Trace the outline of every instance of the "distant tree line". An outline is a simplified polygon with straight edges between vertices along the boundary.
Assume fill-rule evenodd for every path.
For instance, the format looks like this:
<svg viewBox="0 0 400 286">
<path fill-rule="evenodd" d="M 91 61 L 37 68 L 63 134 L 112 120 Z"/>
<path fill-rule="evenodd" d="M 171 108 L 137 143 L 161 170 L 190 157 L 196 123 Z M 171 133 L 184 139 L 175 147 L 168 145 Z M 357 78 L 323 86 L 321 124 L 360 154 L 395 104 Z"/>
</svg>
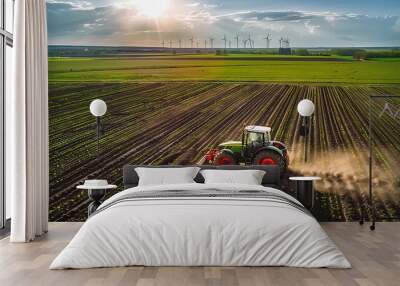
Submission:
<svg viewBox="0 0 400 286">
<path fill-rule="evenodd" d="M 98 57 L 131 55 L 135 53 L 149 53 L 153 52 L 160 53 L 167 53 L 178 54 L 177 50 L 173 49 L 148 48 L 132 47 L 108 47 L 62 46 L 49 46 L 48 55 L 51 57 Z M 395 48 L 391 49 L 387 48 L 378 49 L 346 48 L 335 48 L 331 49 L 327 48 L 316 49 L 308 48 L 295 48 L 290 50 L 289 54 L 301 56 L 333 56 L 331 55 L 351 57 L 356 60 L 362 60 L 378 58 L 400 58 L 400 48 Z M 191 52 L 198 54 L 202 54 L 215 53 L 216 55 L 239 54 L 267 54 L 272 55 L 283 54 L 278 48 L 271 48 L 267 49 L 263 48 L 253 48 L 251 49 L 195 49 Z M 190 54 L 190 50 L 185 52 Z"/>
<path fill-rule="evenodd" d="M 399 58 L 400 56 L 400 50 L 392 50 L 390 51 L 371 51 L 367 52 L 367 58 Z"/>
<path fill-rule="evenodd" d="M 399 49 L 387 50 L 376 50 L 376 51 L 364 49 L 352 48 L 342 48 L 338 49 L 332 49 L 331 52 L 333 55 L 346 56 L 351 56 L 355 59 L 360 60 L 364 59 L 383 58 L 400 58 L 400 51 Z"/>
</svg>

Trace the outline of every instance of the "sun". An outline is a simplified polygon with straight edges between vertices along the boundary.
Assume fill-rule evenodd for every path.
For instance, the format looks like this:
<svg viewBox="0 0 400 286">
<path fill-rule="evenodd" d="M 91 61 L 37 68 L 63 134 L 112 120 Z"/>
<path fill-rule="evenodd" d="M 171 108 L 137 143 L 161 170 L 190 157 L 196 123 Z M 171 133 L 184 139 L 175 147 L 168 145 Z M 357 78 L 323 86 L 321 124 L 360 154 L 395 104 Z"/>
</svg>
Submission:
<svg viewBox="0 0 400 286">
<path fill-rule="evenodd" d="M 169 5 L 169 0 L 136 0 L 136 5 L 139 11 L 139 13 L 145 16 L 152 18 L 158 18 L 162 17 L 165 13 Z"/>
</svg>

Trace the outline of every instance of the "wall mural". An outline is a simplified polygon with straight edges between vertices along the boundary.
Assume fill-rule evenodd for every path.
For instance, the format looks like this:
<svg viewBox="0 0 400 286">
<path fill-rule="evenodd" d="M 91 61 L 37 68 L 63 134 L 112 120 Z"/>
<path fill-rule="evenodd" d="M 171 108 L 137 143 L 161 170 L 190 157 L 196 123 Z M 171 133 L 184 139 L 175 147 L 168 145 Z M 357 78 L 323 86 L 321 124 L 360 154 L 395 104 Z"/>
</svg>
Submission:
<svg viewBox="0 0 400 286">
<path fill-rule="evenodd" d="M 182 0 L 130 1 L 48 1 L 49 55 L 50 185 L 50 221 L 84 221 L 89 201 L 86 192 L 75 188 L 87 178 L 102 178 L 120 187 L 107 195 L 122 191 L 122 165 L 127 164 L 176 164 L 253 163 L 283 162 L 283 190 L 294 193 L 294 186 L 287 178 L 294 175 L 315 175 L 323 178 L 315 184 L 318 195 L 313 213 L 320 220 L 358 221 L 362 209 L 370 217 L 368 190 L 369 100 L 371 95 L 400 95 L 400 50 L 392 46 L 400 46 L 397 14 L 389 17 L 384 10 L 373 16 L 352 14 L 357 7 L 345 4 L 336 11 L 327 4 L 316 4 L 312 1 L 287 1 L 288 8 L 283 9 L 265 1 L 186 1 Z M 373 101 L 371 110 L 374 121 L 374 199 L 378 220 L 400 216 L 400 99 Z M 256 157 L 242 149 L 247 141 L 242 132 L 250 125 L 271 127 L 262 138 L 253 139 L 266 141 L 282 152 Z M 101 130 L 96 129 L 96 120 L 88 108 L 94 99 L 102 99 L 107 105 L 107 111 L 101 118 Z M 316 107 L 306 124 L 303 117 L 298 114 L 298 103 L 305 98 L 311 100 Z M 215 149 L 229 147 L 233 156 L 218 157 Z M 366 34 L 359 22 L 376 28 Z M 367 10 L 373 1 L 365 1 L 364 6 Z M 293 3 L 303 3 L 307 9 L 299 7 Z"/>
</svg>

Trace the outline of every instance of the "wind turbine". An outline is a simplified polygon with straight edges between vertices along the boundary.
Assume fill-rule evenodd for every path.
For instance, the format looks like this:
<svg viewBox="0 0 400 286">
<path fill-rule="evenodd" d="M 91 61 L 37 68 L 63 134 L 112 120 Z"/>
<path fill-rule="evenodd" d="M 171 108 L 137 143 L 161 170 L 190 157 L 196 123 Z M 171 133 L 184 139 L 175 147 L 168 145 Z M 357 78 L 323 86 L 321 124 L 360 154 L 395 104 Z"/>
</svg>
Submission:
<svg viewBox="0 0 400 286">
<path fill-rule="evenodd" d="M 282 48 L 283 41 L 284 41 L 282 37 L 279 39 L 279 47 Z"/>
<path fill-rule="evenodd" d="M 244 48 L 246 49 L 247 40 L 245 39 L 243 40 L 242 40 Z"/>
<path fill-rule="evenodd" d="M 165 40 L 163 40 L 162 43 L 162 47 L 165 48 Z"/>
<path fill-rule="evenodd" d="M 210 46 L 212 50 L 213 46 L 214 38 L 210 37 L 209 39 L 210 41 Z"/>
<path fill-rule="evenodd" d="M 232 42 L 233 41 L 229 40 L 229 49 L 231 49 L 231 46 Z"/>
<path fill-rule="evenodd" d="M 271 35 L 269 32 L 266 37 L 267 38 L 263 38 L 266 40 L 266 48 L 269 49 L 270 47 Z"/>
<path fill-rule="evenodd" d="M 170 49 L 172 49 L 172 40 L 169 41 L 170 45 Z"/>
<path fill-rule="evenodd" d="M 238 50 L 239 48 L 239 34 L 235 34 L 237 35 L 233 38 L 236 40 L 236 46 Z"/>
<path fill-rule="evenodd" d="M 224 41 L 224 49 L 226 49 L 227 45 L 227 39 L 225 34 L 222 40 Z"/>
<path fill-rule="evenodd" d="M 287 44 L 286 48 L 290 48 L 290 41 L 288 37 L 286 39 L 286 46 Z"/>
<path fill-rule="evenodd" d="M 182 46 L 182 40 L 180 38 L 178 42 L 179 42 L 179 48 L 183 47 Z"/>
<path fill-rule="evenodd" d="M 204 40 L 204 46 L 206 50 L 207 48 L 207 40 Z"/>
<path fill-rule="evenodd" d="M 193 48 L 193 46 L 194 40 L 192 36 L 189 40 L 191 43 L 191 48 Z"/>
<path fill-rule="evenodd" d="M 196 41 L 196 46 L 198 50 L 199 47 L 199 41 Z"/>
<path fill-rule="evenodd" d="M 250 48 L 253 48 L 254 44 L 254 42 L 252 41 L 250 33 L 249 34 L 249 38 L 248 39 L 250 46 Z"/>
</svg>

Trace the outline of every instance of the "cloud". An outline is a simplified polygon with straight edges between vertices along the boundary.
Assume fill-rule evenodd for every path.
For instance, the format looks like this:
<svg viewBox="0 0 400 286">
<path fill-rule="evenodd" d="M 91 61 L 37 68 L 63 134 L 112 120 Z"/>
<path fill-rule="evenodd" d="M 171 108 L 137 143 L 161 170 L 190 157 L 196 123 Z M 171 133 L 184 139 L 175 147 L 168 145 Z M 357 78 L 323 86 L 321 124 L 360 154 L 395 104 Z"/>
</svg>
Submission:
<svg viewBox="0 0 400 286">
<path fill-rule="evenodd" d="M 47 5 L 48 24 L 49 44 L 99 45 L 158 45 L 163 38 L 171 39 L 175 41 L 182 37 L 189 38 L 193 33 L 191 30 L 197 27 L 197 23 L 202 23 L 203 25 L 212 24 L 213 18 L 210 13 L 204 10 L 197 11 L 184 15 L 166 15 L 161 19 L 155 20 L 145 16 L 138 12 L 134 5 L 127 5 L 124 3 L 116 3 L 112 5 L 101 6 L 90 9 L 77 9 L 75 3 L 64 1 L 49 1 Z"/>
<path fill-rule="evenodd" d="M 193 2 L 195 3 L 189 3 L 185 4 L 185 6 L 190 7 L 198 7 L 202 4 L 198 2 Z"/>
<path fill-rule="evenodd" d="M 234 19 L 237 21 L 293 21 L 297 21 L 311 19 L 315 16 L 295 11 L 282 11 L 284 12 L 274 11 L 270 12 L 266 11 L 262 12 L 256 11 L 250 11 L 246 12 L 239 12 L 223 15 L 219 17 L 229 17 Z"/>
<path fill-rule="evenodd" d="M 237 21 L 247 21 L 284 22 L 298 22 L 307 21 L 315 19 L 326 20 L 327 22 L 331 22 L 343 19 L 351 18 L 355 18 L 361 15 L 356 14 L 340 14 L 332 12 L 316 12 L 294 11 L 243 11 L 241 12 L 237 12 L 218 16 L 221 18 L 231 18 Z"/>
<path fill-rule="evenodd" d="M 315 34 L 316 32 L 320 27 L 319 25 L 314 25 L 310 24 L 310 21 L 306 21 L 304 24 L 305 27 L 309 34 Z"/>
<path fill-rule="evenodd" d="M 192 25 L 192 22 L 204 23 L 211 24 L 217 21 L 218 20 L 216 16 L 214 16 L 210 13 L 208 11 L 202 10 L 198 10 L 200 11 L 194 11 L 187 14 L 178 16 L 177 19 L 187 23 L 191 23 Z"/>
<path fill-rule="evenodd" d="M 68 35 L 71 33 L 83 33 L 87 30 L 91 29 L 91 25 L 99 24 L 106 21 L 110 18 L 112 11 L 101 7 L 89 9 L 77 9 L 74 3 L 64 2 L 49 2 L 47 5 L 48 29 L 49 37 L 60 37 Z"/>
<path fill-rule="evenodd" d="M 66 36 L 72 33 L 85 34 L 89 35 L 93 33 L 97 35 L 129 34 L 140 31 L 147 31 L 157 29 L 156 23 L 150 21 L 146 18 L 140 18 L 134 8 L 123 8 L 115 6 L 110 6 L 98 7 L 90 9 L 76 9 L 75 3 L 61 2 L 50 2 L 47 4 L 48 26 L 49 38 Z"/>
<path fill-rule="evenodd" d="M 89 10 L 94 9 L 94 7 L 92 3 L 88 1 L 74 0 L 69 1 L 55 0 L 47 0 L 47 5 L 50 5 L 54 4 L 58 5 L 58 8 L 64 7 L 66 11 L 67 10 Z"/>
<path fill-rule="evenodd" d="M 301 46 L 395 46 L 400 44 L 400 38 L 393 32 L 400 31 L 400 27 L 397 16 L 371 16 L 352 13 L 339 13 L 327 11 L 323 12 L 318 11 L 314 12 L 296 11 L 243 11 L 218 16 L 219 20 L 231 19 L 237 25 L 249 30 L 256 35 L 260 33 L 273 32 L 280 34 L 275 39 L 281 36 L 287 36 L 291 38 L 294 45 Z"/>
</svg>

